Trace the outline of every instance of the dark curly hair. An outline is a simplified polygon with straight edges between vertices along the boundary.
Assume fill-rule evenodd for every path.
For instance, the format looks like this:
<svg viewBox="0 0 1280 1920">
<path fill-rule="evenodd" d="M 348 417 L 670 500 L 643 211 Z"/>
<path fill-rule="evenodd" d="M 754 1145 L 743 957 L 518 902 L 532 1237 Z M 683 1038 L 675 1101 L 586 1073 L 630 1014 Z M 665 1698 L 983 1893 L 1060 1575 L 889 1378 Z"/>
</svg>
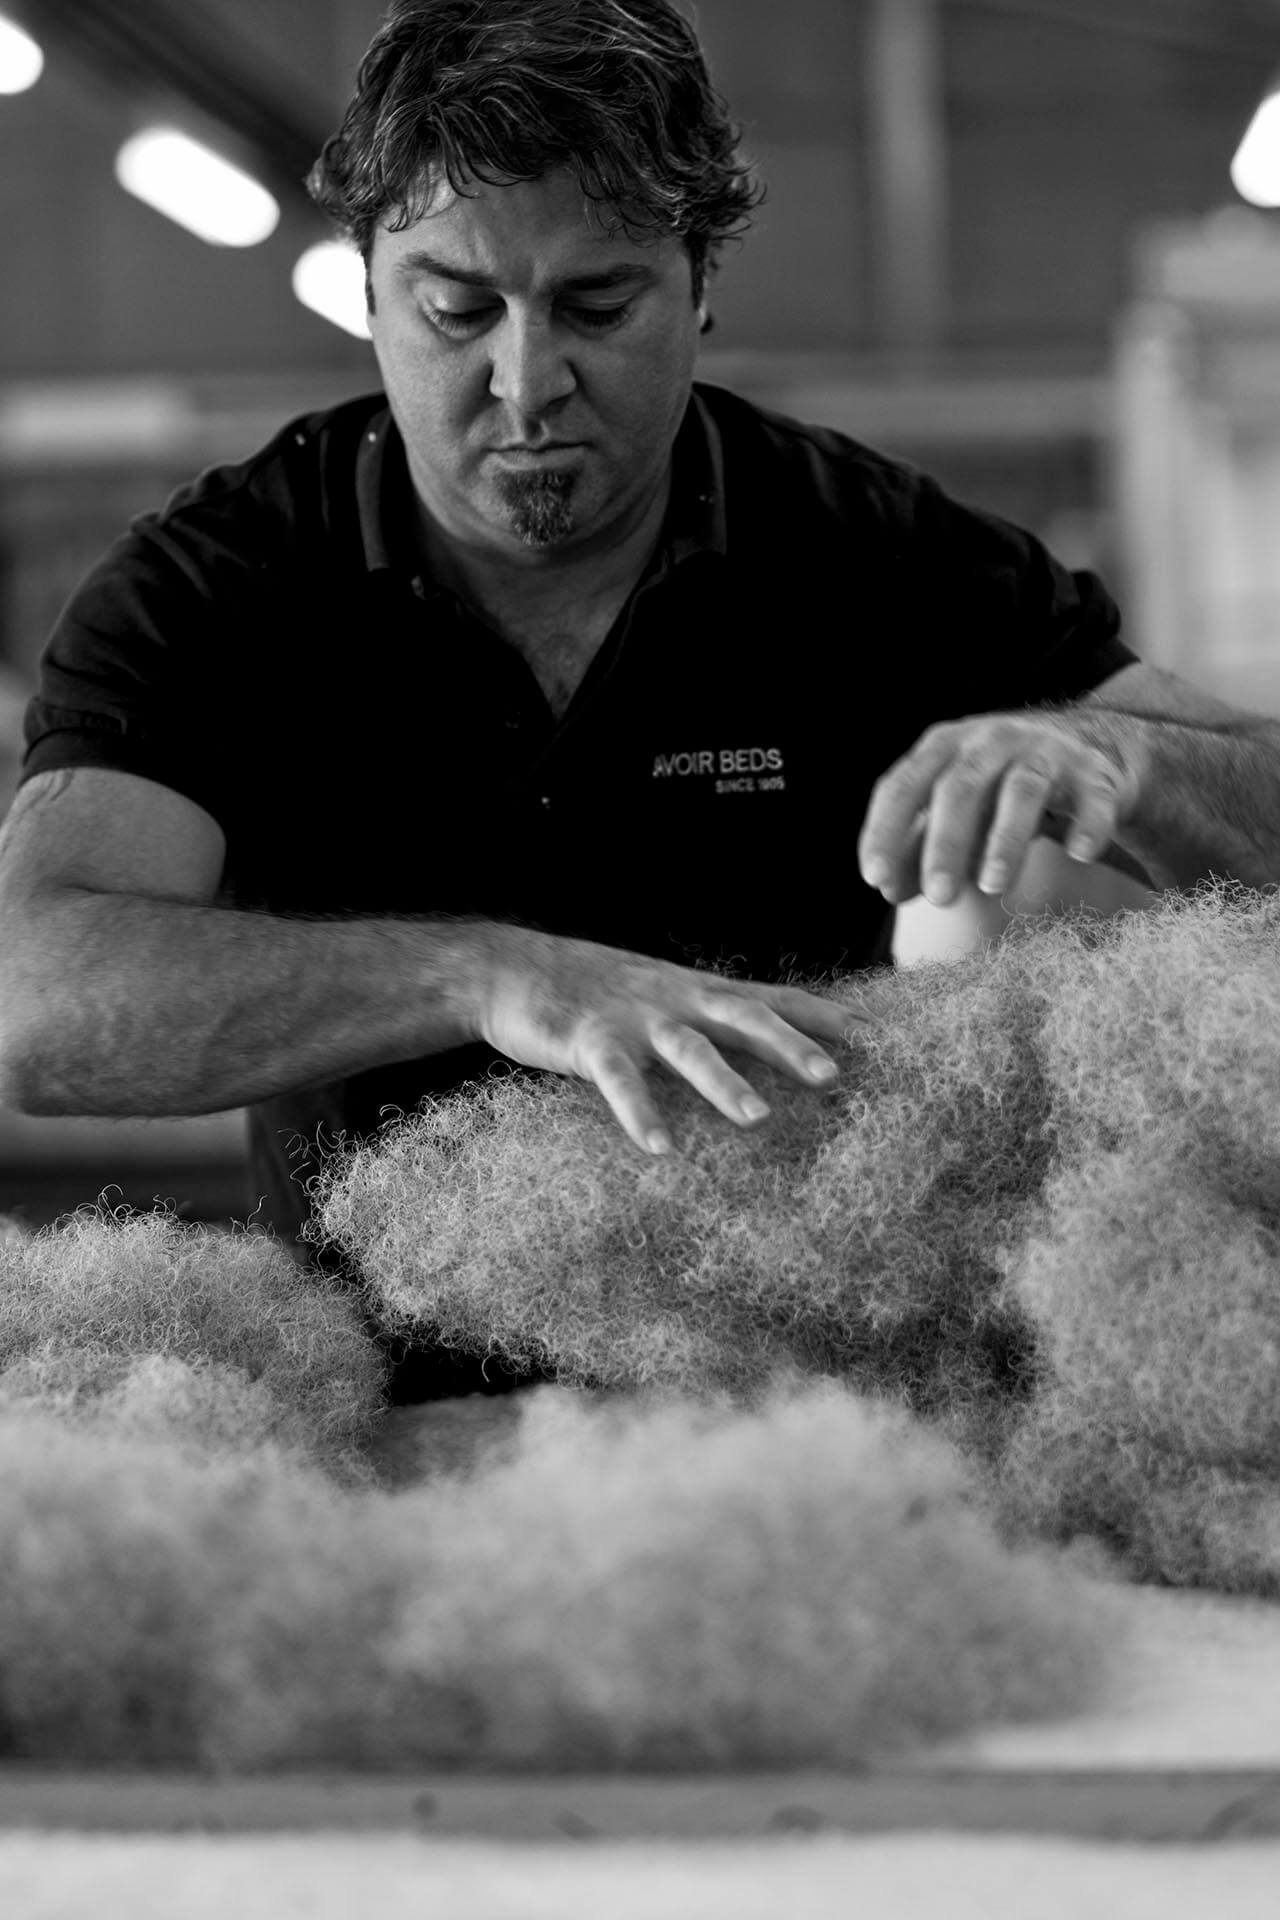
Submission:
<svg viewBox="0 0 1280 1920">
<path fill-rule="evenodd" d="M 368 261 L 375 230 L 390 212 L 393 231 L 422 216 L 441 175 L 460 194 L 477 181 L 503 185 L 537 178 L 554 168 L 570 169 L 587 200 L 606 210 L 612 226 L 641 241 L 671 235 L 683 241 L 692 261 L 695 305 L 724 240 L 745 230 L 764 192 L 737 153 L 738 131 L 711 82 L 694 26 L 667 0 L 395 0 L 359 68 L 356 90 L 340 128 L 325 145 L 307 181 L 311 196 Z"/>
</svg>

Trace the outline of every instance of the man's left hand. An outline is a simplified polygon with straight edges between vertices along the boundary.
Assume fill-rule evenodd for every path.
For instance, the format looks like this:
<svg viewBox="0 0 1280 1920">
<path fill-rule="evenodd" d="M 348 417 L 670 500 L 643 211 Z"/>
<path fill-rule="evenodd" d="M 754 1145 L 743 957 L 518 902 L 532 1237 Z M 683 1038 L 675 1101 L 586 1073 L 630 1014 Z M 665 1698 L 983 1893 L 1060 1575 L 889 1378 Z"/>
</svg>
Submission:
<svg viewBox="0 0 1280 1920">
<path fill-rule="evenodd" d="M 948 905 L 967 882 L 975 881 L 982 893 L 999 894 L 1016 882 L 1034 838 L 1047 833 L 1064 840 L 1068 855 L 1084 863 L 1101 858 L 1138 801 L 1139 772 L 1072 733 L 1068 723 L 1035 714 L 978 715 L 935 725 L 876 784 L 859 839 L 858 856 L 863 879 L 896 905 L 923 891 L 933 905 Z"/>
</svg>

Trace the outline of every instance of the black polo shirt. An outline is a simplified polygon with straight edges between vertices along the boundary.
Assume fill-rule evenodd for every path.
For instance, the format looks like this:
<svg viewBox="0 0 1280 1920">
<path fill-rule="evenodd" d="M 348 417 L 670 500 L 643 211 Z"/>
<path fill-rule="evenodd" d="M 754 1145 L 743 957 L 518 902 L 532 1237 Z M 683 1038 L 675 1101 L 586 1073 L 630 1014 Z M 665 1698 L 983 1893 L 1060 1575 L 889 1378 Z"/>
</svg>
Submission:
<svg viewBox="0 0 1280 1920">
<path fill-rule="evenodd" d="M 77 765 L 122 769 L 177 789 L 211 813 L 227 837 L 226 902 L 284 915 L 488 915 L 766 980 L 865 966 L 888 958 L 892 911 L 856 872 L 855 842 L 873 783 L 935 720 L 1079 696 L 1131 661 L 1114 605 L 1094 576 L 1066 571 L 1028 533 L 952 502 L 931 480 L 838 434 L 770 414 L 725 391 L 698 384 L 677 440 L 671 505 L 660 543 L 563 719 L 557 723 L 524 659 L 421 569 L 404 448 L 380 395 L 293 422 L 253 459 L 210 471 L 131 527 L 76 592 L 49 641 L 27 718 L 24 775 Z M 316 1128 L 370 1133 L 385 1113 L 487 1070 L 496 1056 L 472 1046 L 266 1101 L 250 1111 L 251 1172 L 266 1215 L 287 1237 L 302 1221 Z"/>
</svg>

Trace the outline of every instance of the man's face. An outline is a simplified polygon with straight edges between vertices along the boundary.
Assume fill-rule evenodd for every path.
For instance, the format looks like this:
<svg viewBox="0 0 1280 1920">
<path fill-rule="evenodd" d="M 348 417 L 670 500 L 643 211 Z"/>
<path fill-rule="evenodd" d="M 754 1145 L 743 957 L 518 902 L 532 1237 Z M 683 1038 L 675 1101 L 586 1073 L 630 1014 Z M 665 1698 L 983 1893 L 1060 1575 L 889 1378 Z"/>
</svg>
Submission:
<svg viewBox="0 0 1280 1920">
<path fill-rule="evenodd" d="M 473 197 L 456 196 L 445 183 L 422 218 L 398 233 L 379 227 L 369 256 L 373 345 L 418 493 L 433 517 L 456 540 L 512 558 L 582 553 L 620 537 L 643 513 L 665 477 L 671 446 L 688 400 L 702 315 L 693 303 L 690 255 L 676 238 L 640 243 L 608 234 L 592 217 L 572 176 L 557 172 L 531 182 L 500 186 L 476 183 Z"/>
</svg>

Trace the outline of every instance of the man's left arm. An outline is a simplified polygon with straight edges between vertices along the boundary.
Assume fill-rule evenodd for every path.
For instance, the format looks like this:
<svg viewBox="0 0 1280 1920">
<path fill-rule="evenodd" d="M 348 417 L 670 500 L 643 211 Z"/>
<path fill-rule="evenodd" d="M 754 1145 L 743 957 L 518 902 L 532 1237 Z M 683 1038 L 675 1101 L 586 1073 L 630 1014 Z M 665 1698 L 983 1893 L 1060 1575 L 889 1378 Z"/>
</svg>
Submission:
<svg viewBox="0 0 1280 1920">
<path fill-rule="evenodd" d="M 897 904 L 923 892 L 936 905 L 946 905 L 972 880 L 984 893 L 999 895 L 1015 883 L 1034 839 L 1043 834 L 1062 841 L 1074 860 L 1106 862 L 1159 888 L 1188 887 L 1214 874 L 1257 886 L 1280 882 L 1280 720 L 1234 708 L 1158 669 L 1136 662 L 1123 668 L 1075 704 L 972 716 L 935 725 L 876 784 L 859 839 L 859 863 L 864 879 Z"/>
</svg>

